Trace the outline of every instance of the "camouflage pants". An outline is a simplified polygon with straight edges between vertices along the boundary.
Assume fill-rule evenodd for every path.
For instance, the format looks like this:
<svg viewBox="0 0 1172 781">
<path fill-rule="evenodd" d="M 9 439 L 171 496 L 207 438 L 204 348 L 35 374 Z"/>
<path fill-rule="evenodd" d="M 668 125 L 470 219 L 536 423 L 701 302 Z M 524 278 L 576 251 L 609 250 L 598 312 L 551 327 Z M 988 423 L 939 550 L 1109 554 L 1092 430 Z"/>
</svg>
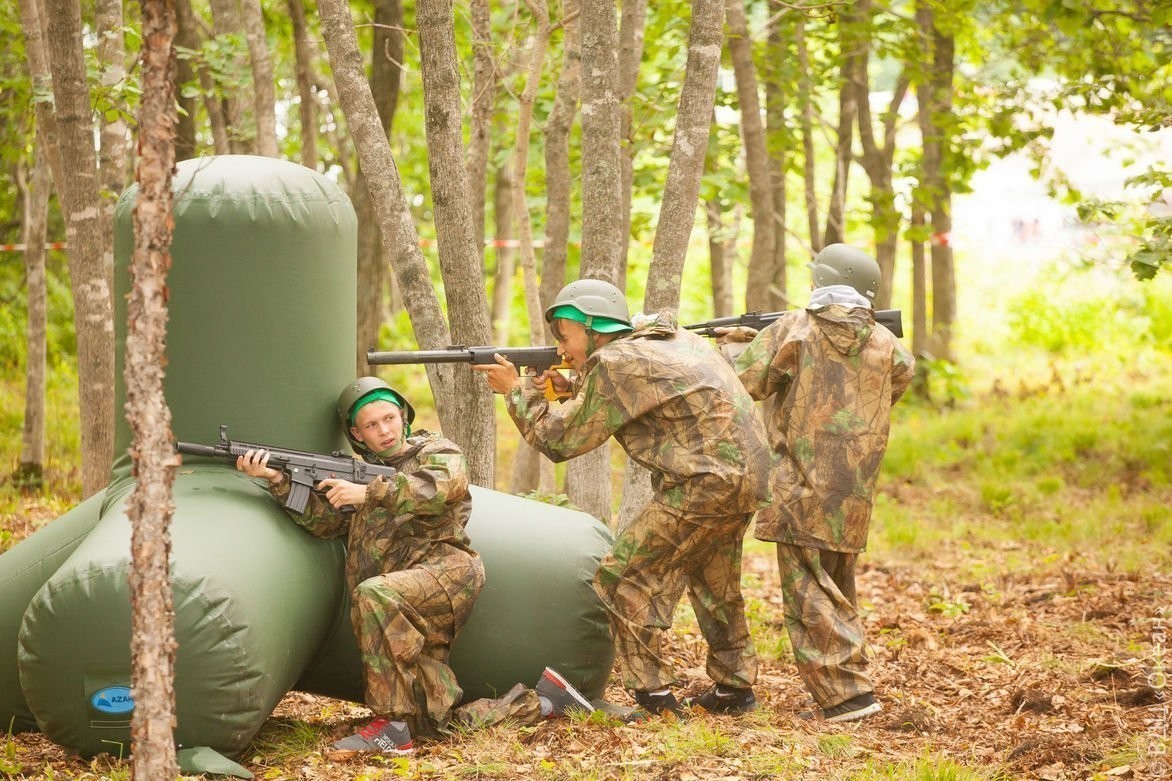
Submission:
<svg viewBox="0 0 1172 781">
<path fill-rule="evenodd" d="M 674 509 L 655 500 L 620 533 L 595 574 L 594 586 L 608 612 L 624 686 L 632 690 L 652 691 L 676 684 L 677 678 L 662 649 L 664 631 L 672 625 L 673 614 L 685 588 L 708 648 L 707 675 L 716 682 L 737 687 L 751 686 L 756 678 L 757 662 L 749 633 L 740 586 L 742 543 L 750 515 L 699 515 Z"/>
<path fill-rule="evenodd" d="M 798 671 L 810 693 L 821 708 L 829 708 L 874 689 L 866 670 L 868 664 L 863 628 L 856 609 L 855 572 L 856 554 L 807 548 L 777 543 L 777 554 L 783 594 L 785 622 L 794 652 Z"/>
</svg>

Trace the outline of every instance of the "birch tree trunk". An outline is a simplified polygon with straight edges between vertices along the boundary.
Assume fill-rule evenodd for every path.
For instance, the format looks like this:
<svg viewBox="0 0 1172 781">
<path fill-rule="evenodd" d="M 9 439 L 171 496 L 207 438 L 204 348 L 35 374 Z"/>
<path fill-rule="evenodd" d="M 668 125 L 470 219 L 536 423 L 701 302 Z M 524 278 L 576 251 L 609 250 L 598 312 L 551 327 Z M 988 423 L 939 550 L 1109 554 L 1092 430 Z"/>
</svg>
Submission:
<svg viewBox="0 0 1172 781">
<path fill-rule="evenodd" d="M 304 0 L 287 0 L 292 28 L 294 51 L 294 69 L 299 99 L 300 145 L 300 157 L 302 165 L 316 171 L 318 162 L 317 143 L 318 130 L 316 98 L 312 88 L 313 52 L 309 44 Z"/>
<path fill-rule="evenodd" d="M 546 202 L 545 237 L 542 255 L 540 293 L 543 309 L 551 305 L 560 289 L 566 284 L 566 270 L 571 194 L 571 177 L 569 161 L 569 138 L 577 108 L 581 86 L 581 64 L 579 11 L 578 0 L 566 0 L 564 7 L 566 16 L 563 22 L 563 55 L 554 106 L 544 128 L 546 176 Z M 545 324 L 545 343 L 550 343 L 553 335 Z"/>
<path fill-rule="evenodd" d="M 133 776 L 141 781 L 177 778 L 174 675 L 175 653 L 173 597 L 169 573 L 171 547 L 170 524 L 173 511 L 173 485 L 178 461 L 172 447 L 171 414 L 164 395 L 164 367 L 166 363 L 167 282 L 172 234 L 172 175 L 174 167 L 174 12 L 171 0 L 143 0 L 143 88 L 138 127 L 138 194 L 133 213 L 135 247 L 130 268 L 125 368 L 126 414 L 132 436 L 130 451 L 137 480 L 126 507 L 132 530 L 130 571 L 132 687 L 135 705 L 131 720 Z"/>
<path fill-rule="evenodd" d="M 580 276 L 618 284 L 622 276 L 621 262 L 628 237 L 624 233 L 620 209 L 615 206 L 622 203 L 620 150 L 621 108 L 617 96 L 617 56 L 618 41 L 614 0 L 583 3 L 581 18 L 582 50 L 582 199 L 583 207 Z M 612 514 L 610 447 L 609 442 L 591 452 L 569 461 L 566 473 L 566 492 L 576 505 L 609 525 Z"/>
<path fill-rule="evenodd" d="M 647 282 L 643 310 L 648 313 L 678 309 L 683 269 L 699 203 L 699 190 L 707 153 L 723 40 L 724 0 L 693 0 L 685 77 L 678 106 L 675 132 Z M 617 524 L 622 528 L 644 509 L 653 496 L 649 471 L 628 458 Z"/>
<path fill-rule="evenodd" d="M 263 14 L 259 0 L 240 0 L 253 81 L 253 107 L 256 129 L 256 148 L 259 155 L 270 157 L 278 157 L 275 108 L 276 99 L 273 67 L 267 44 Z"/>
<path fill-rule="evenodd" d="M 50 62 L 61 167 L 53 177 L 65 219 L 77 341 L 82 463 L 82 487 L 84 496 L 90 496 L 108 483 L 113 454 L 113 389 L 112 238 L 112 226 L 101 200 L 94 143 L 94 127 L 86 76 L 79 5 L 71 0 L 46 0 L 47 48 L 53 52 Z"/>
<path fill-rule="evenodd" d="M 26 274 L 27 297 L 25 402 L 19 463 L 13 480 L 22 487 L 38 490 L 43 484 L 46 398 L 47 306 L 47 284 L 45 266 L 47 227 L 51 180 L 51 173 L 47 155 L 43 153 L 44 143 L 38 135 L 30 179 L 26 180 L 22 169 L 15 178 L 23 204 L 22 236 L 25 247 L 24 258 Z"/>
<path fill-rule="evenodd" d="M 778 292 L 771 287 L 774 274 L 772 266 L 774 242 L 773 204 L 769 178 L 769 161 L 761 112 L 756 73 L 752 55 L 752 44 L 747 25 L 744 0 L 727 0 L 726 6 L 729 34 L 728 44 L 734 69 L 741 112 L 742 131 L 753 221 L 753 238 L 748 269 L 746 296 L 746 308 L 768 310 L 771 304 L 780 300 Z"/>
<path fill-rule="evenodd" d="M 460 83 L 454 36 L 454 12 L 451 0 L 418 0 L 416 7 L 416 18 L 419 31 L 426 135 L 440 269 L 444 283 L 452 334 L 457 344 L 487 344 L 492 337 L 481 257 L 482 241 L 475 241 L 464 161 Z M 495 423 L 493 394 L 484 381 L 462 364 L 454 377 L 455 427 L 444 432 L 461 446 L 468 461 L 471 481 L 481 486 L 494 487 Z"/>
<path fill-rule="evenodd" d="M 444 349 L 452 343 L 420 246 L 414 223 L 365 72 L 349 7 L 345 0 L 318 0 L 322 36 L 326 44 L 339 102 L 369 185 L 371 198 L 398 283 L 420 347 L 424 349 Z M 450 364 L 428 366 L 428 374 L 442 429 L 448 433 L 459 430 L 456 418 L 458 411 L 453 401 L 453 370 Z"/>
</svg>

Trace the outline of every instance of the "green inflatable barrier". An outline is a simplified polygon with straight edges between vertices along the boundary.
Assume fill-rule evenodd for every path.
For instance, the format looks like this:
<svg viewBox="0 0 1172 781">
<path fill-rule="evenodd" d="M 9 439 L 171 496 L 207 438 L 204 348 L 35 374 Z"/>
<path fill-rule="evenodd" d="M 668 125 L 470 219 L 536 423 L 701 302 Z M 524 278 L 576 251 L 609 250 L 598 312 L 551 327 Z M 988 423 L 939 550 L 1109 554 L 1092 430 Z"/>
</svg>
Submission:
<svg viewBox="0 0 1172 781">
<path fill-rule="evenodd" d="M 325 453 L 343 447 L 332 410 L 338 389 L 353 378 L 355 318 L 355 221 L 347 197 L 322 175 L 291 163 L 247 155 L 181 162 L 177 176 L 166 388 L 177 440 L 212 443 L 224 423 L 233 438 Z M 177 742 L 192 756 L 215 756 L 199 746 L 234 755 L 245 747 L 290 687 L 360 701 L 362 671 L 349 620 L 341 541 L 319 541 L 298 528 L 262 488 L 227 464 L 188 458 L 176 477 L 172 569 L 175 602 Z M 25 727 L 34 722 L 50 739 L 80 754 L 126 753 L 131 715 L 128 574 L 130 527 L 123 508 L 134 485 L 128 458 L 121 457 L 105 494 L 92 498 L 0 557 L 0 584 L 19 584 L 0 591 L 0 629 L 11 656 L 0 663 L 0 683 L 19 679 L 19 693 L 3 688 L 0 706 Z M 611 539 L 608 530 L 588 515 L 476 488 L 469 532 L 484 560 L 489 582 L 453 652 L 453 666 L 470 699 L 536 680 L 545 664 L 557 667 L 590 696 L 600 695 L 614 659 L 605 614 L 589 583 Z M 132 248 L 133 187 L 120 199 L 116 220 L 116 333 L 119 384 L 125 331 L 126 268 Z M 126 452 L 129 429 L 119 415 L 115 452 Z M 118 410 L 126 395 L 118 384 Z M 15 655 L 16 676 L 6 666 Z"/>
</svg>

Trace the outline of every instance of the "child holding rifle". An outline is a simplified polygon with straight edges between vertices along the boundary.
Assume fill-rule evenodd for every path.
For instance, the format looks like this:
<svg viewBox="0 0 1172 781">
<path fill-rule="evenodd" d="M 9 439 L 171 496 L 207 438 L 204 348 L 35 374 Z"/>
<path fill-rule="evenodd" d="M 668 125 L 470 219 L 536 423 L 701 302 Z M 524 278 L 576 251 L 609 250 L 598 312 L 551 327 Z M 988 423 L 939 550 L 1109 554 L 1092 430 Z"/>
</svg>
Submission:
<svg viewBox="0 0 1172 781">
<path fill-rule="evenodd" d="M 642 513 L 620 532 L 594 578 L 594 587 L 608 611 L 624 684 L 640 707 L 635 718 L 670 711 L 680 713 L 689 703 L 724 713 L 742 713 L 756 706 L 753 690 L 757 670 L 740 587 L 742 540 L 752 513 L 766 501 L 770 460 L 764 432 L 750 400 L 731 369 L 704 339 L 678 327 L 665 312 L 634 327 L 622 292 L 605 281 L 583 279 L 564 287 L 546 313 L 563 359 L 577 373 L 572 395 L 562 404 L 552 404 L 538 387 L 549 381 L 562 391 L 569 390 L 569 379 L 554 371 L 523 381 L 513 364 L 498 354 L 496 365 L 472 366 L 485 374 L 491 390 L 504 395 L 511 416 L 527 442 L 554 461 L 563 461 L 603 445 L 614 435 L 632 459 L 651 471 L 654 497 Z M 715 682 L 702 696 L 680 703 L 671 690 L 678 680 L 662 648 L 663 636 L 685 587 L 708 645 L 707 674 Z"/>
<path fill-rule="evenodd" d="M 522 725 L 575 708 L 591 710 L 590 701 L 548 667 L 533 691 L 519 684 L 498 700 L 481 699 L 457 708 L 463 693 L 448 662 L 452 642 L 469 617 L 485 580 L 484 568 L 464 529 L 472 510 L 465 459 L 459 447 L 440 435 L 425 431 L 410 433 L 415 411 L 404 397 L 377 377 L 363 377 L 347 385 L 338 398 L 337 413 L 352 447 L 366 461 L 394 467 L 393 477 L 380 476 L 364 485 L 333 477 L 319 481 L 304 512 L 292 518 L 313 535 L 327 539 L 347 535 L 346 575 L 352 599 L 351 619 L 363 659 L 366 703 L 377 717 L 365 727 L 330 746 L 334 759 L 361 752 L 410 753 L 414 735 L 437 736 L 451 721 L 483 725 L 509 718 Z M 291 483 L 284 473 L 268 466 L 269 451 L 251 449 L 237 459 L 237 468 L 251 476 L 268 480 L 272 496 L 283 505 Z"/>
<path fill-rule="evenodd" d="M 757 514 L 755 537 L 776 542 L 787 627 L 800 675 L 827 721 L 860 720 L 881 710 L 865 668 L 867 664 L 863 629 L 857 612 L 855 570 L 858 554 L 865 549 L 877 476 L 887 446 L 891 408 L 909 386 L 914 373 L 914 358 L 888 329 L 877 327 L 871 305 L 881 279 L 878 264 L 866 253 L 841 243 L 826 246 L 811 263 L 813 293 L 807 308 L 784 313 L 759 333 L 747 328 L 722 329 L 722 348 L 730 359 L 739 348 L 727 343 L 752 340 L 735 361 L 737 374 L 755 400 L 770 399 L 765 422 L 778 461 L 772 474 L 773 505 Z"/>
</svg>

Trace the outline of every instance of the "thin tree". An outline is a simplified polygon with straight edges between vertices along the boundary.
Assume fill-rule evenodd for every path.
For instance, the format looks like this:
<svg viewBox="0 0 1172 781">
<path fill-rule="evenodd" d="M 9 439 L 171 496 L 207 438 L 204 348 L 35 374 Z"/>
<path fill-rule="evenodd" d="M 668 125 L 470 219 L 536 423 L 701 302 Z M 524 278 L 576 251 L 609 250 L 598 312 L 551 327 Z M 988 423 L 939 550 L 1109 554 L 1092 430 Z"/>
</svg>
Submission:
<svg viewBox="0 0 1172 781">
<path fill-rule="evenodd" d="M 633 98 L 637 87 L 639 70 L 643 57 L 647 8 L 647 0 L 625 0 L 622 4 L 619 24 L 618 97 L 621 108 L 621 138 L 625 146 L 620 159 L 622 170 L 621 192 L 623 197 L 622 208 L 623 236 L 630 236 L 634 157 L 638 145 L 633 137 Z M 619 287 L 625 289 L 629 241 L 624 241 L 622 252 Z"/>
<path fill-rule="evenodd" d="M 348 4 L 341 0 L 318 0 L 322 36 L 325 41 L 339 101 L 362 168 L 365 172 L 379 226 L 392 259 L 391 263 L 420 347 L 424 349 L 441 349 L 453 344 L 420 247 L 419 239 L 387 138 L 381 123 L 365 70 Z M 436 402 L 441 428 L 446 432 L 462 431 L 457 418 L 460 409 L 454 402 L 453 365 L 428 366 L 428 375 Z M 471 444 L 457 441 L 462 447 Z"/>
<path fill-rule="evenodd" d="M 253 109 L 256 128 L 256 147 L 258 154 L 275 158 L 278 154 L 276 134 L 276 92 L 274 80 L 274 71 L 268 48 L 263 14 L 259 0 L 240 0 L 246 41 L 248 47 L 253 86 Z"/>
<path fill-rule="evenodd" d="M 822 246 L 845 241 L 845 207 L 853 150 L 854 129 L 858 106 L 857 89 L 853 86 L 860 68 L 860 10 L 849 3 L 842 6 L 838 15 L 839 57 L 840 64 L 839 87 L 839 105 L 833 183 L 827 211 L 826 224 L 822 239 Z"/>
<path fill-rule="evenodd" d="M 772 13 L 768 26 L 765 63 L 763 67 L 763 84 L 765 95 L 765 122 L 766 148 L 769 161 L 773 247 L 769 265 L 773 272 L 770 285 L 781 308 L 788 308 L 786 218 L 787 214 L 787 164 L 789 140 L 788 123 L 786 116 L 787 101 L 786 86 L 781 73 L 791 58 L 787 48 L 790 37 L 782 21 L 787 21 L 788 10 L 780 0 L 770 0 L 770 8 Z"/>
<path fill-rule="evenodd" d="M 78 354 L 78 375 L 82 461 L 82 488 L 84 496 L 90 496 L 108 483 L 113 454 L 114 390 L 112 287 L 113 240 L 111 219 L 102 206 L 94 144 L 94 126 L 86 75 L 80 8 L 73 0 L 47 0 L 45 5 L 49 51 L 60 165 L 54 168 L 54 181 L 65 219 Z"/>
<path fill-rule="evenodd" d="M 200 49 L 205 33 L 191 5 L 191 0 L 176 0 L 177 33 L 176 44 L 193 53 L 188 56 L 199 82 L 202 101 L 212 136 L 214 152 L 219 155 L 229 154 L 232 150 L 229 138 L 228 120 L 224 103 L 219 97 L 219 91 L 210 68 L 195 53 Z M 178 135 L 182 145 L 177 151 L 177 156 L 185 154 L 192 155 L 195 151 L 195 138 L 194 121 L 189 131 L 181 118 Z"/>
<path fill-rule="evenodd" d="M 235 154 L 255 154 L 257 150 L 256 128 L 249 126 L 247 106 L 254 103 L 252 85 L 244 80 L 243 75 L 248 67 L 242 56 L 233 56 L 230 64 L 233 78 L 239 79 L 239 84 L 231 86 L 221 84 L 216 92 L 222 101 L 227 128 L 230 153 Z M 239 34 L 245 29 L 238 0 L 210 0 L 215 35 L 219 38 Z"/>
<path fill-rule="evenodd" d="M 620 150 L 621 108 L 617 98 L 617 63 L 618 35 L 614 0 L 602 0 L 581 5 L 582 65 L 582 228 L 580 276 L 621 284 L 623 249 L 628 239 L 617 204 L 622 204 Z M 608 443 L 568 462 L 566 474 L 566 493 L 578 507 L 609 524 L 612 512 L 610 448 Z"/>
<path fill-rule="evenodd" d="M 106 89 L 103 108 L 98 114 L 100 142 L 98 163 L 100 184 L 104 207 L 112 224 L 114 211 L 118 197 L 128 184 L 130 159 L 130 135 L 126 115 L 126 102 L 121 96 L 125 90 L 126 72 L 122 0 L 99 0 L 95 7 L 95 27 L 100 31 L 96 50 L 101 83 Z"/>
<path fill-rule="evenodd" d="M 300 136 L 300 157 L 302 165 L 316 171 L 318 162 L 317 141 L 318 132 L 316 99 L 312 88 L 313 54 L 309 41 L 304 0 L 287 0 L 292 30 L 294 49 L 294 70 L 297 87 L 299 120 L 301 129 Z"/>
<path fill-rule="evenodd" d="M 23 166 L 18 167 L 16 183 L 22 194 L 23 210 L 22 230 L 27 294 L 25 405 L 19 463 L 13 479 L 16 483 L 31 489 L 40 488 L 43 483 L 44 461 L 47 330 L 47 285 L 45 264 L 47 228 L 51 181 L 51 174 L 47 155 L 43 154 L 44 142 L 38 133 L 35 141 L 31 174 L 25 174 Z"/>
<path fill-rule="evenodd" d="M 470 136 L 467 159 L 467 174 L 474 218 L 474 234 L 482 246 L 485 236 L 485 221 L 488 161 L 490 148 L 490 139 L 497 87 L 497 69 L 492 47 L 491 12 L 489 0 L 470 0 L 470 12 L 473 56 L 473 78 L 470 123 Z"/>
<path fill-rule="evenodd" d="M 814 139 L 814 104 L 810 63 L 806 34 L 807 21 L 804 15 L 799 18 L 795 31 L 795 44 L 798 62 L 797 91 L 797 100 L 800 112 L 799 117 L 800 133 L 803 152 L 803 192 L 811 254 L 815 253 L 823 247 L 818 212 L 816 162 Z"/>
<path fill-rule="evenodd" d="M 137 480 L 126 507 L 131 526 L 132 687 L 135 705 L 131 721 L 134 778 L 149 781 L 176 778 L 174 665 L 175 655 L 173 596 L 169 574 L 174 479 L 178 462 L 172 448 L 171 413 L 164 394 L 164 368 L 166 361 L 167 297 L 166 278 L 171 259 L 175 110 L 174 92 L 175 54 L 173 45 L 175 18 L 172 0 L 143 0 L 143 88 L 138 127 L 137 199 L 133 212 L 135 246 L 130 267 L 125 366 L 126 414 L 132 436 L 130 451 Z"/>
<path fill-rule="evenodd" d="M 734 71 L 741 111 L 741 125 L 753 220 L 753 236 L 746 291 L 746 306 L 750 309 L 776 310 L 784 305 L 784 292 L 772 287 L 775 274 L 773 269 L 774 245 L 773 196 L 770 185 L 770 170 L 755 67 L 753 61 L 752 44 L 747 25 L 744 0 L 726 0 L 729 33 L 728 44 Z"/>
<path fill-rule="evenodd" d="M 677 110 L 676 126 L 645 292 L 644 311 L 650 313 L 678 309 L 684 266 L 700 200 L 699 191 L 706 158 L 723 42 L 724 0 L 693 0 L 685 77 Z M 628 459 L 619 514 L 620 527 L 642 511 L 653 495 L 649 471 Z"/>
<path fill-rule="evenodd" d="M 456 58 L 454 9 L 451 0 L 418 0 L 416 8 L 424 99 L 425 129 L 440 270 L 443 277 L 452 335 L 458 344 L 488 344 L 492 337 L 481 257 L 482 240 L 475 240 L 464 160 L 460 76 Z M 493 394 L 484 381 L 462 365 L 454 378 L 453 403 L 457 410 L 455 427 L 444 431 L 465 450 L 471 480 L 479 485 L 494 486 L 495 431 Z"/>
</svg>

